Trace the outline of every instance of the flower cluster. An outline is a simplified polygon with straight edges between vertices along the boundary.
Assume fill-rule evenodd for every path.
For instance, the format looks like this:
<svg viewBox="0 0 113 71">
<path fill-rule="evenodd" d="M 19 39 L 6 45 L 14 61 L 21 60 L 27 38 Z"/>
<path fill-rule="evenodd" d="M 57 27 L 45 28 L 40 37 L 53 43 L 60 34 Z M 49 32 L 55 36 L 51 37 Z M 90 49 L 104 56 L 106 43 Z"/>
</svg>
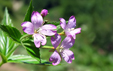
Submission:
<svg viewBox="0 0 113 71">
<path fill-rule="evenodd" d="M 81 32 L 81 28 L 79 28 L 75 29 L 76 25 L 76 20 L 74 16 L 71 16 L 69 19 L 68 24 L 67 22 L 67 25 L 65 19 L 61 18 L 60 19 L 60 23 L 59 23 L 62 28 L 65 31 L 63 31 L 66 37 L 65 38 L 62 42 L 61 44 L 61 36 L 59 36 L 63 34 L 61 34 L 59 35 L 55 29 L 57 29 L 57 27 L 55 25 L 51 24 L 45 24 L 44 26 L 44 22 L 43 18 L 48 14 L 48 10 L 44 9 L 41 12 L 41 13 L 33 11 L 31 17 L 31 22 L 27 21 L 22 23 L 21 26 L 23 27 L 23 31 L 26 33 L 30 35 L 33 35 L 34 43 L 37 48 L 41 47 L 39 46 L 41 45 L 45 45 L 47 41 L 46 38 L 46 36 L 52 36 L 51 38 L 51 42 L 54 47 L 54 51 L 50 58 L 49 59 L 50 63 L 51 61 L 53 65 L 56 65 L 60 63 L 61 59 L 61 57 L 68 63 L 72 63 L 72 60 L 74 60 L 74 53 L 70 50 L 68 49 L 70 48 L 74 45 L 76 37 L 76 33 L 77 34 Z M 53 37 L 54 36 L 56 37 Z"/>
<path fill-rule="evenodd" d="M 42 12 L 41 13 L 33 11 L 31 17 L 31 22 L 27 21 L 22 23 L 21 26 L 23 27 L 23 31 L 28 34 L 33 35 L 34 39 L 34 43 L 37 48 L 41 47 L 40 46 L 40 42 L 42 45 L 45 45 L 47 41 L 46 40 L 46 34 L 48 36 L 52 36 L 56 34 L 57 31 L 53 30 L 54 29 L 58 28 L 56 26 L 51 24 L 43 25 L 44 24 L 43 17 L 45 17 L 47 15 L 48 11 L 46 10 L 42 10 Z"/>
</svg>

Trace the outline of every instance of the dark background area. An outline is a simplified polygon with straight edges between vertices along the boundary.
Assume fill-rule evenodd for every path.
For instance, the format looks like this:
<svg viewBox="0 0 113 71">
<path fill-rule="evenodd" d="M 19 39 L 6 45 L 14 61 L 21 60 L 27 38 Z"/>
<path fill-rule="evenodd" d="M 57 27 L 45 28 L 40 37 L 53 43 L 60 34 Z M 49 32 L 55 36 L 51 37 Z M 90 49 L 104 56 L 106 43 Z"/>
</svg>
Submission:
<svg viewBox="0 0 113 71">
<path fill-rule="evenodd" d="M 75 56 L 75 60 L 70 64 L 69 64 L 64 61 L 61 62 L 61 65 L 55 66 L 42 66 L 36 65 L 18 64 L 14 64 L 12 67 L 16 65 L 15 69 L 16 67 L 18 70 L 22 68 L 26 69 L 22 71 L 113 71 L 113 0 L 33 0 L 33 2 L 34 10 L 39 12 L 43 9 L 48 9 L 49 14 L 44 18 L 48 20 L 49 21 L 59 21 L 59 18 L 63 18 L 67 20 L 68 22 L 69 17 L 73 15 L 74 15 L 77 21 L 76 26 L 76 28 L 80 27 L 82 28 L 81 33 L 76 36 L 75 45 L 69 50 L 72 50 L 74 52 Z M 7 7 L 9 11 L 10 16 L 15 27 L 21 31 L 22 33 L 22 29 L 21 24 L 22 23 L 26 12 L 29 4 L 30 0 L 0 0 L 0 22 L 2 19 L 4 14 L 4 10 L 6 6 Z M 43 49 L 42 51 L 41 49 L 42 57 L 43 58 L 48 60 L 50 56 L 52 53 L 47 49 Z M 19 49 L 18 47 L 15 53 L 16 54 L 27 54 L 24 48 L 20 47 Z M 0 71 L 2 70 L 5 71 L 14 71 L 12 70 L 6 70 L 2 67 Z M 51 44 L 49 41 L 47 44 Z M 12 64 L 8 66 L 10 67 Z M 6 66 L 4 65 L 3 65 L 4 67 Z M 8 67 L 7 65 L 6 69 Z"/>
</svg>

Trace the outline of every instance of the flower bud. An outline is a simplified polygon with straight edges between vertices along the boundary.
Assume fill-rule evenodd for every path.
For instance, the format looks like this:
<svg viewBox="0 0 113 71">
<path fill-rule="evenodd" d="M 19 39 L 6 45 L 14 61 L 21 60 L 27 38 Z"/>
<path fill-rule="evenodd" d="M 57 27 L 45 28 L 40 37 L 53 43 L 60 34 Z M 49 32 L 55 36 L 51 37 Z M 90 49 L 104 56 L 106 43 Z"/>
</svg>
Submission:
<svg viewBox="0 0 113 71">
<path fill-rule="evenodd" d="M 48 10 L 45 9 L 44 8 L 41 12 L 42 17 L 44 17 L 48 14 Z"/>
</svg>

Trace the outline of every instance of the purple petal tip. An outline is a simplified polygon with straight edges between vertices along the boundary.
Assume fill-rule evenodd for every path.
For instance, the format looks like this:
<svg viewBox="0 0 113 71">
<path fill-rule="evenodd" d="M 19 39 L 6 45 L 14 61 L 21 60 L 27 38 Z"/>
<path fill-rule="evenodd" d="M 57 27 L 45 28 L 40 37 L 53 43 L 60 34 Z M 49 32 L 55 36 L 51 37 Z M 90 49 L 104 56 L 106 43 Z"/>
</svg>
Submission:
<svg viewBox="0 0 113 71">
<path fill-rule="evenodd" d="M 64 18 L 59 18 L 59 20 L 63 19 Z"/>
<path fill-rule="evenodd" d="M 31 15 L 32 16 L 35 12 L 34 10 Z"/>
<path fill-rule="evenodd" d="M 23 32 L 26 28 L 27 27 L 23 27 Z"/>
<path fill-rule="evenodd" d="M 70 18 L 71 19 L 76 17 L 72 15 Z"/>
<path fill-rule="evenodd" d="M 24 22 L 20 25 L 23 26 Z"/>
</svg>

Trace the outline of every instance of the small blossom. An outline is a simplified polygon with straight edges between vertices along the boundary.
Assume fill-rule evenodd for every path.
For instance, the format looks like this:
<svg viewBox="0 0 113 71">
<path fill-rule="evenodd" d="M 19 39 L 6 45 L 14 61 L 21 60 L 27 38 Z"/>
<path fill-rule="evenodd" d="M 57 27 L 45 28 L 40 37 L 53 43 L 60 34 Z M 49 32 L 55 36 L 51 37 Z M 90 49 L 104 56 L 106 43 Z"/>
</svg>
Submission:
<svg viewBox="0 0 113 71">
<path fill-rule="evenodd" d="M 68 36 L 62 41 L 61 45 L 59 45 L 61 41 L 61 36 L 57 34 L 55 34 L 55 38 L 53 37 L 51 37 L 51 42 L 55 49 L 55 50 L 49 59 L 50 63 L 51 61 L 53 65 L 56 65 L 60 63 L 61 59 L 61 57 L 68 63 L 72 63 L 72 60 L 76 59 L 74 57 L 74 53 L 70 50 L 68 49 L 71 48 L 74 44 L 75 40 L 72 38 Z"/>
<path fill-rule="evenodd" d="M 57 32 L 54 30 L 52 30 L 58 28 L 56 26 L 51 24 L 43 25 L 43 18 L 40 13 L 34 11 L 33 13 L 32 11 L 31 22 L 27 21 L 22 23 L 21 26 L 23 27 L 23 31 L 28 34 L 33 35 L 34 39 L 34 43 L 37 48 L 41 47 L 40 46 L 40 44 L 45 45 L 46 43 L 46 36 L 44 35 L 51 36 L 53 35 Z"/>
<path fill-rule="evenodd" d="M 41 12 L 42 17 L 44 17 L 48 14 L 48 10 L 45 9 L 44 8 Z"/>
<path fill-rule="evenodd" d="M 81 32 L 81 28 L 74 29 L 76 26 L 76 20 L 74 16 L 71 16 L 69 19 L 67 26 L 66 23 L 65 19 L 61 18 L 60 19 L 61 23 L 60 21 L 60 26 L 63 28 L 66 35 L 67 36 L 72 36 L 75 40 L 76 38 L 76 34 L 79 34 Z"/>
</svg>

